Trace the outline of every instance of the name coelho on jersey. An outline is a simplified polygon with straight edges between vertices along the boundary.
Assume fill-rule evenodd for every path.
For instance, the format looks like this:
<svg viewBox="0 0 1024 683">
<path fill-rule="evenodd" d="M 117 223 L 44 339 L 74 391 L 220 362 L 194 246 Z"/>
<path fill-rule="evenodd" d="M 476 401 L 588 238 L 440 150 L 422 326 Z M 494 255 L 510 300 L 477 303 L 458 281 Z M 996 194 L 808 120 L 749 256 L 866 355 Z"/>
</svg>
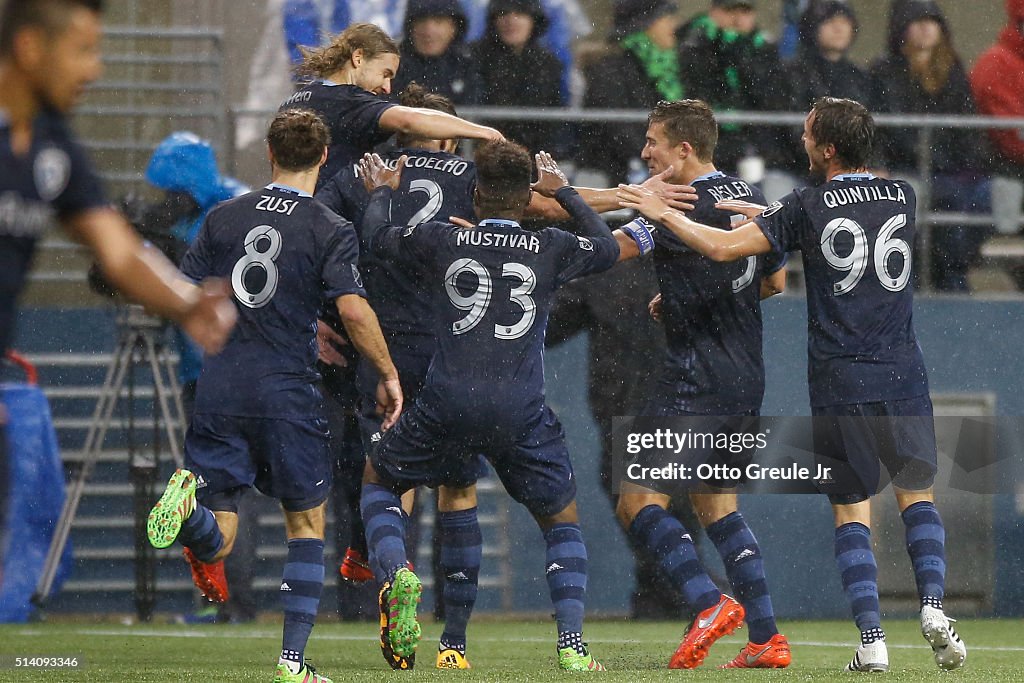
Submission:
<svg viewBox="0 0 1024 683">
<path fill-rule="evenodd" d="M 850 204 L 874 201 L 892 201 L 906 204 L 907 200 L 903 190 L 898 184 L 888 184 L 884 185 L 867 185 L 838 188 L 834 190 L 826 190 L 823 194 L 823 200 L 826 206 L 833 208 Z"/>
<path fill-rule="evenodd" d="M 14 192 L 6 192 L 0 196 L 0 234 L 17 237 L 37 238 L 44 233 L 55 220 L 56 212 L 49 203 L 25 198 Z"/>
<path fill-rule="evenodd" d="M 414 168 L 431 169 L 457 176 L 461 176 L 469 167 L 469 162 L 461 159 L 444 158 L 432 156 L 407 156 L 405 168 Z M 393 159 L 383 161 L 389 169 L 394 170 L 397 166 L 397 160 Z M 355 177 L 360 179 L 361 175 L 358 166 L 354 166 Z"/>
<path fill-rule="evenodd" d="M 534 235 L 503 233 L 494 233 L 483 231 L 478 228 L 466 229 L 458 231 L 456 239 L 456 246 L 496 247 L 500 248 L 505 247 L 519 249 L 539 253 L 540 249 L 540 239 Z"/>
</svg>

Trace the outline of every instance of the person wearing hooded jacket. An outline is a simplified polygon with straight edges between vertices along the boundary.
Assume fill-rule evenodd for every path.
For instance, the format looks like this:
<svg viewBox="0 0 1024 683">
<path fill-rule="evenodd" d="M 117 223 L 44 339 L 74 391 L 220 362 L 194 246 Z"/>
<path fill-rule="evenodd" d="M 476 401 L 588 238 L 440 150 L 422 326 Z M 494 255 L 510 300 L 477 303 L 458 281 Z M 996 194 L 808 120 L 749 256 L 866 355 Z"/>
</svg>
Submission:
<svg viewBox="0 0 1024 683">
<path fill-rule="evenodd" d="M 584 69 L 586 85 L 583 107 L 606 109 L 634 109 L 651 111 L 659 100 L 678 101 L 688 96 L 679 69 L 675 32 L 679 25 L 675 0 L 616 0 L 613 9 L 613 25 L 609 37 L 611 44 L 605 54 Z M 604 123 L 584 125 L 580 143 L 580 164 L 606 173 L 612 183 L 635 182 L 643 178 L 630 177 L 631 168 L 646 170 L 639 156 L 647 126 L 643 123 Z"/>
<path fill-rule="evenodd" d="M 872 82 L 867 72 L 853 63 L 848 56 L 859 30 L 859 23 L 852 7 L 843 0 L 811 0 L 799 18 L 797 52 L 795 58 L 785 65 L 791 96 L 790 111 L 807 111 L 819 97 L 830 96 L 852 99 L 872 109 Z M 800 139 L 802 128 L 792 130 L 788 151 L 793 152 L 786 160 L 789 170 L 802 179 L 808 174 L 807 162 Z"/>
<path fill-rule="evenodd" d="M 481 87 L 480 77 L 469 48 L 464 41 L 467 28 L 467 16 L 457 0 L 409 0 L 404 20 L 403 39 L 400 45 L 401 68 L 392 81 L 392 92 L 395 97 L 411 83 L 418 83 L 428 91 L 446 97 L 458 105 L 473 105 L 479 102 Z"/>
<path fill-rule="evenodd" d="M 894 0 L 890 12 L 887 53 L 871 67 L 876 110 L 885 113 L 944 114 L 975 114 L 976 110 L 965 70 L 953 46 L 951 33 L 944 14 L 934 0 Z M 935 128 L 932 132 L 932 209 L 962 212 L 989 213 L 990 207 L 986 143 L 980 131 L 960 128 Z M 987 234 L 981 227 L 945 226 L 934 229 L 931 276 L 937 290 L 968 292 L 967 272 Z M 919 130 L 912 128 L 882 128 L 878 146 L 882 166 L 902 176 L 917 174 L 918 164 Z"/>
<path fill-rule="evenodd" d="M 473 45 L 474 55 L 483 85 L 480 103 L 487 106 L 518 107 L 562 107 L 561 84 L 561 64 L 555 55 L 540 45 L 539 41 L 547 29 L 548 21 L 539 0 L 492 0 L 488 9 L 486 30 L 482 39 Z M 562 124 L 546 122 L 510 120 L 493 122 L 510 139 L 520 143 L 532 153 L 544 150 L 557 157 L 566 152 Z"/>
<path fill-rule="evenodd" d="M 1017 117 L 1024 116 L 1024 0 L 1006 0 L 1007 23 L 1000 33 L 996 43 L 989 47 L 977 60 L 970 74 L 970 83 L 979 113 L 994 116 Z M 1000 172 L 1024 180 L 1024 135 L 1017 129 L 993 129 L 987 132 L 995 151 L 996 167 Z"/>
</svg>

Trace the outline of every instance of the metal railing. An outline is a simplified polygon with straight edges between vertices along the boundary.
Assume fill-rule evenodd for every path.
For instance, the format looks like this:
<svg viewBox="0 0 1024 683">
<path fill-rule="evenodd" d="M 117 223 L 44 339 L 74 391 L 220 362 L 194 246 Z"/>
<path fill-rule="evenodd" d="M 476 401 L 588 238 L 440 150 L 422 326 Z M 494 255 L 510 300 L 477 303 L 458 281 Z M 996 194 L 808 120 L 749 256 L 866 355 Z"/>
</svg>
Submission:
<svg viewBox="0 0 1024 683">
<path fill-rule="evenodd" d="M 920 131 L 917 148 L 918 159 L 916 187 L 918 191 L 918 237 L 920 273 L 930 272 L 932 229 L 937 226 L 988 226 L 994 223 L 992 214 L 968 214 L 960 212 L 936 211 L 930 209 L 932 198 L 932 143 L 936 129 L 951 128 L 974 129 L 1016 129 L 1024 132 L 1024 118 L 952 115 L 878 114 L 873 117 L 879 127 L 915 128 Z M 501 120 L 574 122 L 579 123 L 625 123 L 646 124 L 648 111 L 644 110 L 610 109 L 468 107 L 460 109 L 460 115 L 473 121 L 484 122 Z M 715 114 L 719 124 L 742 124 L 756 126 L 802 126 L 807 113 L 777 112 L 728 111 Z M 238 107 L 229 109 L 227 117 L 228 139 L 233 141 L 239 118 L 258 117 L 268 120 L 277 110 Z M 927 291 L 931 288 L 928 276 L 921 281 L 922 290 Z M 1024 222 L 1024 216 L 1017 215 L 1018 227 Z M 232 164 L 236 156 L 231 153 Z"/>
</svg>

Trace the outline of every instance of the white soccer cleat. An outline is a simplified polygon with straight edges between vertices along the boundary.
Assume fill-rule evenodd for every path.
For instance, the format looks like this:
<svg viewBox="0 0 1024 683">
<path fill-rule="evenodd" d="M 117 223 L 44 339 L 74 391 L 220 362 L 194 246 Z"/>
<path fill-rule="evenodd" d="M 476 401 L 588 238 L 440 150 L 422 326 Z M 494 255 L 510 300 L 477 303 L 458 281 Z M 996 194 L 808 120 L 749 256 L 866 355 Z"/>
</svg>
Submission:
<svg viewBox="0 0 1024 683">
<path fill-rule="evenodd" d="M 955 620 L 947 618 L 942 610 L 926 605 L 921 608 L 921 627 L 922 635 L 932 648 L 935 661 L 939 668 L 945 670 L 953 670 L 962 667 L 965 661 L 967 652 L 965 644 L 951 625 Z"/>
<path fill-rule="evenodd" d="M 868 644 L 862 644 L 858 647 L 852 660 L 846 667 L 846 671 L 859 672 L 888 672 L 889 665 L 887 649 L 884 639 L 880 639 Z"/>
</svg>

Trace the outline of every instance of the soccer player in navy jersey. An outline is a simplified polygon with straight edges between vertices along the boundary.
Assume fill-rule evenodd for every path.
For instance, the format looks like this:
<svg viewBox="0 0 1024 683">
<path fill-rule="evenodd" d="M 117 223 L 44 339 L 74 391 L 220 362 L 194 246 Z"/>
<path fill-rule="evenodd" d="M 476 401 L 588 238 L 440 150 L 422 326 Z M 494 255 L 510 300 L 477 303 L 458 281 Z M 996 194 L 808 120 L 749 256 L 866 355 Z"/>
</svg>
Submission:
<svg viewBox="0 0 1024 683">
<path fill-rule="evenodd" d="M 366 301 L 358 266 L 358 238 L 352 226 L 311 197 L 317 174 L 325 159 L 329 136 L 325 124 L 309 110 L 289 110 L 276 115 L 267 135 L 273 182 L 265 188 L 222 203 L 210 213 L 182 263 L 183 273 L 197 279 L 212 274 L 230 278 L 239 317 L 238 327 L 221 354 L 208 359 L 198 380 L 195 413 L 184 444 L 189 470 L 177 470 L 149 517 L 148 538 L 158 549 L 180 540 L 197 584 L 211 600 L 225 599 L 227 588 L 217 567 L 230 552 L 238 529 L 237 502 L 243 490 L 253 486 L 282 503 L 288 540 L 288 554 L 281 586 L 284 609 L 283 645 L 274 681 L 327 682 L 304 663 L 304 649 L 316 616 L 323 580 L 325 504 L 331 484 L 331 463 L 322 400 L 316 386 L 316 319 L 323 300 L 333 300 L 355 347 L 379 372 L 377 395 L 385 430 L 393 424 L 403 404 L 400 384 L 376 317 Z"/>
<path fill-rule="evenodd" d="M 330 128 L 332 139 L 329 156 L 318 184 L 318 189 L 344 167 L 358 161 L 361 156 L 397 132 L 428 139 L 473 138 L 483 140 L 503 140 L 502 134 L 495 129 L 467 121 L 442 111 L 402 106 L 384 99 L 391 91 L 391 82 L 400 67 L 399 47 L 383 30 L 373 24 L 357 23 L 348 27 L 322 48 L 304 50 L 304 60 L 297 73 L 314 79 L 291 96 L 281 105 L 282 109 L 296 107 L 312 109 L 321 115 Z"/>
<path fill-rule="evenodd" d="M 102 67 L 100 50 L 102 1 L 98 0 L 9 0 L 0 15 L 0 359 L 13 340 L 17 298 L 26 281 L 37 242 L 54 221 L 93 250 L 107 279 L 129 298 L 146 306 L 150 312 L 176 321 L 208 352 L 215 353 L 224 343 L 234 323 L 235 312 L 223 283 L 207 283 L 199 287 L 185 280 L 157 250 L 147 247 L 119 213 L 109 206 L 91 163 L 66 125 L 65 117 L 73 108 L 86 86 L 99 77 Z M 3 411 L 0 407 L 0 565 L 2 569 L 7 484 Z"/>
<path fill-rule="evenodd" d="M 529 200 L 531 165 L 527 151 L 516 143 L 494 142 L 481 145 L 475 157 L 477 167 L 476 214 L 484 219 L 467 229 L 443 221 L 412 226 L 393 226 L 388 215 L 394 191 L 400 184 L 404 158 L 394 171 L 373 154 L 361 166 L 369 187 L 376 187 L 363 220 L 364 240 L 376 254 L 400 264 L 419 263 L 426 273 L 424 282 L 431 299 L 437 350 L 416 403 L 371 454 L 364 481 L 362 508 L 371 550 L 387 574 L 388 635 L 397 655 L 412 655 L 421 635 L 415 611 L 421 588 L 419 580 L 407 567 L 398 494 L 415 486 L 444 484 L 457 489 L 473 484 L 473 458 L 483 452 L 512 497 L 526 506 L 541 527 L 547 546 L 546 574 L 558 624 L 558 659 L 562 669 L 590 671 L 602 669 L 581 641 L 587 560 L 575 505 L 575 482 L 561 425 L 544 400 L 543 338 L 554 291 L 565 281 L 612 267 L 620 250 L 608 227 L 583 202 L 552 163 L 546 176 L 550 186 L 539 189 L 554 195 L 577 222 L 579 237 L 551 227 L 537 232 L 523 230 L 518 223 Z"/>
<path fill-rule="evenodd" d="M 619 239 L 624 259 L 651 249 L 658 277 L 660 317 L 665 327 L 668 355 L 643 414 L 650 416 L 704 416 L 719 430 L 736 430 L 742 417 L 758 416 L 764 391 L 760 300 L 783 290 L 785 283 L 785 255 L 753 256 L 738 262 L 716 263 L 691 250 L 667 230 L 657 230 L 651 242 Z M 617 516 L 635 543 L 652 554 L 697 615 L 669 664 L 670 669 L 699 667 L 714 642 L 740 625 L 746 612 L 750 643 L 725 668 L 783 668 L 791 662 L 789 645 L 776 626 L 759 546 L 738 509 L 734 482 L 720 482 L 689 494 L 698 518 L 718 550 L 738 601 L 720 592 L 702 566 L 687 528 L 667 510 L 674 490 L 652 490 L 626 481 L 618 497 Z M 764 202 L 759 189 L 717 170 L 712 159 L 719 131 L 712 109 L 700 100 L 686 100 L 659 103 L 651 113 L 642 156 L 653 175 L 671 168 L 674 181 L 695 187 L 698 198 L 690 218 L 728 231 L 732 216 L 714 205 L 726 198 Z M 713 457 L 730 464 L 751 455 L 716 451 L 693 455 L 706 461 Z"/>
<path fill-rule="evenodd" d="M 812 174 L 823 180 L 818 186 L 799 189 L 767 208 L 735 199 L 718 206 L 754 219 L 734 230 L 724 231 L 693 221 L 639 188 L 622 187 L 622 203 L 663 224 L 688 246 L 716 261 L 729 261 L 772 252 L 780 254 L 799 249 L 804 256 L 808 311 L 808 371 L 816 453 L 842 463 L 855 481 L 820 482 L 831 501 L 835 520 L 835 557 L 862 641 L 847 669 L 854 671 L 883 671 L 888 669 L 888 654 L 880 621 L 876 565 L 870 539 L 870 496 L 879 489 L 880 464 L 887 468 L 906 529 L 906 544 L 915 575 L 921 608 L 921 628 L 940 669 L 960 668 L 967 650 L 942 610 L 945 570 L 944 527 L 934 504 L 932 485 L 938 465 L 926 369 L 912 323 L 912 248 L 915 232 L 916 197 L 908 182 L 875 177 L 866 170 L 876 132 L 871 114 L 858 102 L 828 97 L 816 101 L 804 124 L 803 140 Z"/>
</svg>

